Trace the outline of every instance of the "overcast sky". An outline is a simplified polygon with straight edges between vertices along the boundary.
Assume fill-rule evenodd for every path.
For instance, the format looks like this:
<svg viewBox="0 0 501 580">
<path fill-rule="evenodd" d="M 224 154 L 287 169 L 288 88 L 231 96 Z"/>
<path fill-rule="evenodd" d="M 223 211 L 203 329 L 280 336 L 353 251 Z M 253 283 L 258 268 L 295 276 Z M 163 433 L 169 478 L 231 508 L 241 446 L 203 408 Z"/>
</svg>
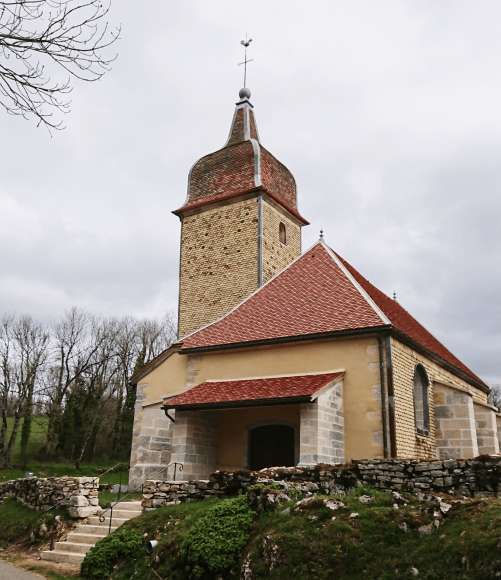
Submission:
<svg viewBox="0 0 501 580">
<path fill-rule="evenodd" d="M 52 136 L 28 121 L 0 114 L 1 153 L 0 206 L 0 310 L 51 318 L 74 305 L 105 315 L 161 316 L 177 307 L 179 220 L 169 212 L 184 202 L 188 169 L 197 158 L 222 146 L 226 138 L 241 80 L 241 39 L 247 30 L 253 38 L 248 78 L 262 143 L 290 168 L 297 180 L 300 212 L 312 222 L 304 231 L 304 248 L 311 246 L 323 226 L 328 243 L 389 295 L 395 290 L 402 304 L 487 381 L 501 383 L 501 68 L 501 2 L 491 1 L 268 1 L 239 2 L 231 1 L 138 2 L 114 0 L 110 19 L 123 27 L 118 59 L 110 73 L 99 83 L 74 86 L 72 113 L 64 118 L 68 129 Z"/>
</svg>

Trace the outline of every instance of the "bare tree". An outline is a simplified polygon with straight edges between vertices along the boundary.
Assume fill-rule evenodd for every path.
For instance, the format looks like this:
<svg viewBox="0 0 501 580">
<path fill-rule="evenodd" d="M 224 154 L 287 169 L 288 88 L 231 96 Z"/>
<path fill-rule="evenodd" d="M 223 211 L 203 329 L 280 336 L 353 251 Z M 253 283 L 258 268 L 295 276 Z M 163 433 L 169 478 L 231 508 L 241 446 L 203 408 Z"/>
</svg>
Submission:
<svg viewBox="0 0 501 580">
<path fill-rule="evenodd" d="M 116 55 L 109 55 L 108 50 L 120 35 L 120 29 L 111 29 L 107 19 L 110 5 L 98 0 L 0 0 L 0 105 L 9 113 L 27 118 L 34 117 L 38 124 L 57 129 L 62 128 L 62 121 L 54 117 L 54 113 L 67 113 L 71 104 L 67 95 L 72 91 L 71 80 L 76 79 L 89 82 L 99 80 L 109 68 Z M 56 80 L 52 78 L 51 73 L 56 72 Z"/>
<path fill-rule="evenodd" d="M 499 385 L 492 385 L 491 391 L 489 397 L 489 402 L 494 406 L 501 410 L 501 385 L 497 384 Z"/>
<path fill-rule="evenodd" d="M 42 326 L 28 317 L 15 318 L 7 317 L 2 320 L 0 331 L 0 412 L 2 422 L 0 428 L 0 466 L 4 467 L 10 464 L 12 449 L 17 436 L 21 419 L 24 415 L 23 435 L 22 440 L 25 455 L 30 433 L 33 398 L 36 383 L 47 356 L 48 334 Z M 11 421 L 10 434 L 7 420 L 10 402 Z"/>
<path fill-rule="evenodd" d="M 46 447 L 45 451 L 48 456 L 56 456 L 61 439 L 63 406 L 66 396 L 71 386 L 83 376 L 95 363 L 94 357 L 101 347 L 100 340 L 105 340 L 105 336 L 100 336 L 97 341 L 92 340 L 91 332 L 92 318 L 85 313 L 73 307 L 54 328 L 54 338 L 52 348 L 52 362 L 47 383 L 47 389 L 45 393 L 48 399 L 48 414 L 49 418 Z"/>
</svg>

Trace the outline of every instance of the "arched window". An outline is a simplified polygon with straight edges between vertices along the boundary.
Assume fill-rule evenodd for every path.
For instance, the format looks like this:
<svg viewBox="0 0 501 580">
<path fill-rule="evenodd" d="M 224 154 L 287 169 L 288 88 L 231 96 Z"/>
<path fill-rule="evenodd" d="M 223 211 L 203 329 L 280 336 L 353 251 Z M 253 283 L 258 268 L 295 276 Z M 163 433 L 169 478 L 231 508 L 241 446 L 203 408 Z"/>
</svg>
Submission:
<svg viewBox="0 0 501 580">
<path fill-rule="evenodd" d="M 429 399 L 428 401 L 429 381 L 423 365 L 417 364 L 414 375 L 413 387 L 414 405 L 416 430 L 419 434 L 423 434 L 425 435 L 429 433 Z"/>
<path fill-rule="evenodd" d="M 282 222 L 280 222 L 279 227 L 279 239 L 282 244 L 286 244 L 287 242 L 287 237 L 285 224 Z"/>
</svg>

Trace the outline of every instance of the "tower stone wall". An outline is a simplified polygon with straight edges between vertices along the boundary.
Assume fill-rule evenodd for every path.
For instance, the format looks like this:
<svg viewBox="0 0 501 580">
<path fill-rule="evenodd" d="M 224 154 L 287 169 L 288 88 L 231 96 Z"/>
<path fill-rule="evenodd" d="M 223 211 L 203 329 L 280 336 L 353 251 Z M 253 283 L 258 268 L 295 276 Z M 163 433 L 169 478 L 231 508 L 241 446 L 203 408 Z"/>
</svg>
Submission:
<svg viewBox="0 0 501 580">
<path fill-rule="evenodd" d="M 180 338 L 218 319 L 247 297 L 260 286 L 282 270 L 301 254 L 301 227 L 308 223 L 298 212 L 295 180 L 291 172 L 261 144 L 257 130 L 253 107 L 249 100 L 250 91 L 240 91 L 240 100 L 236 106 L 227 142 L 222 148 L 199 159 L 193 166 L 188 177 L 187 197 L 183 206 L 174 212 L 182 220 L 178 333 Z"/>
<path fill-rule="evenodd" d="M 284 210 L 263 200 L 263 283 L 267 281 L 286 267 L 294 260 L 301 255 L 301 226 L 294 220 L 290 218 Z M 281 222 L 285 228 L 286 240 L 284 244 L 280 239 L 280 226 Z"/>
<path fill-rule="evenodd" d="M 256 197 L 248 200 L 233 201 L 219 207 L 207 207 L 198 213 L 184 217 L 182 221 L 179 312 L 179 337 L 183 336 L 217 319 L 237 304 L 257 288 L 258 280 L 258 205 Z"/>
</svg>

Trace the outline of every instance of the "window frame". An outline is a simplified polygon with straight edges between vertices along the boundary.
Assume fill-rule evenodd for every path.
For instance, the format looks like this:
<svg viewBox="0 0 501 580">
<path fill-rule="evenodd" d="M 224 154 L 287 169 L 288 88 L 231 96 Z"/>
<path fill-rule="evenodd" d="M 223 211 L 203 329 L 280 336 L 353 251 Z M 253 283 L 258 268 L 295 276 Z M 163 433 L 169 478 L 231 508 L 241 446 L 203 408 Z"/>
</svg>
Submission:
<svg viewBox="0 0 501 580">
<path fill-rule="evenodd" d="M 281 244 L 286 245 L 287 245 L 287 231 L 285 223 L 283 221 L 279 221 L 279 240 Z"/>
</svg>

